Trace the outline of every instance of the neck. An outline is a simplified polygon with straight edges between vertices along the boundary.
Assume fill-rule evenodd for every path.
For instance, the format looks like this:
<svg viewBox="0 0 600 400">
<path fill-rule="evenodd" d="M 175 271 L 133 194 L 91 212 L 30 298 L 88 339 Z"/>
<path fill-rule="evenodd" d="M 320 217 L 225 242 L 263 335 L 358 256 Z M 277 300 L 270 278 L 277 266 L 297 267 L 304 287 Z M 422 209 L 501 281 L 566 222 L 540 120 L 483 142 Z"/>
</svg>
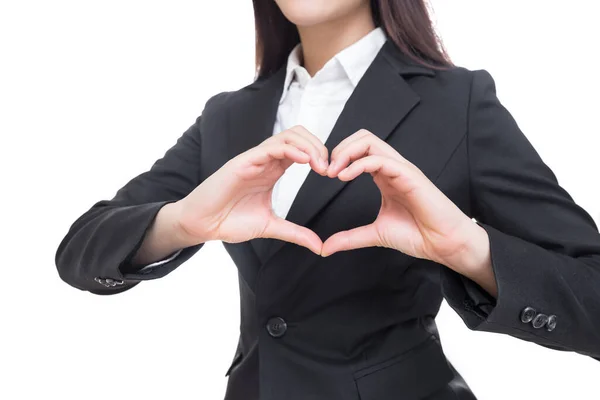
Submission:
<svg viewBox="0 0 600 400">
<path fill-rule="evenodd" d="M 302 27 L 298 25 L 298 30 L 302 46 L 303 66 L 311 76 L 314 76 L 325 64 L 329 60 L 342 50 L 359 40 L 370 32 L 375 28 L 372 18 L 369 1 L 365 5 L 354 13 L 339 19 L 316 25 Z"/>
</svg>

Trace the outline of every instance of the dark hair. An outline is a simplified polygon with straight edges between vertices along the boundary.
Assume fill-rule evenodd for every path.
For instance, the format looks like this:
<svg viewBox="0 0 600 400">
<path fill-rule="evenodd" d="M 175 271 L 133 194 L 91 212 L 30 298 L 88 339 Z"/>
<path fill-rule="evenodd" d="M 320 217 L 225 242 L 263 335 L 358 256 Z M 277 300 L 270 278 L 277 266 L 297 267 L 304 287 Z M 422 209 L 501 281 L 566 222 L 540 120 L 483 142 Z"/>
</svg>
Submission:
<svg viewBox="0 0 600 400">
<path fill-rule="evenodd" d="M 434 69 L 449 67 L 453 65 L 444 47 L 433 26 L 426 0 L 370 0 L 371 9 L 375 26 L 381 26 L 389 38 L 401 52 L 405 54 L 418 63 Z M 296 26 L 285 17 L 274 0 L 253 0 L 256 35 L 256 65 L 257 79 L 268 77 L 285 64 L 289 53 L 300 40 Z"/>
</svg>

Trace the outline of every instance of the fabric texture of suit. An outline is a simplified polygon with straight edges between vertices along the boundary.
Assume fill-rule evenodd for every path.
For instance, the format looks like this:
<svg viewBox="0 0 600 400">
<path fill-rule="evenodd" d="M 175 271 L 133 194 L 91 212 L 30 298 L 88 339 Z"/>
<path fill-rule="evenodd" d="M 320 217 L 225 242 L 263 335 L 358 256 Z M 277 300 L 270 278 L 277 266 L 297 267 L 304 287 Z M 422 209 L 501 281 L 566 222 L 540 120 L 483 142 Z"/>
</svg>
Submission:
<svg viewBox="0 0 600 400">
<path fill-rule="evenodd" d="M 471 330 L 501 333 L 554 349 L 577 352 L 597 359 L 600 355 L 600 234 L 591 216 L 573 201 L 498 100 L 494 80 L 487 71 L 454 67 L 440 72 L 413 63 L 388 40 L 349 98 L 325 145 L 331 151 L 342 139 L 362 128 L 370 130 L 422 170 L 441 191 L 488 233 L 493 267 L 498 285 L 498 299 L 494 299 L 476 284 L 442 265 L 386 248 L 367 248 L 336 253 L 324 259 L 303 247 L 268 238 L 224 246 L 239 270 L 241 327 L 238 347 L 228 372 L 227 400 L 313 400 L 474 399 L 473 393 L 445 357 L 434 320 L 444 297 Z M 56 263 L 60 277 L 74 287 L 97 294 L 115 294 L 130 289 L 142 281 L 162 278 L 194 255 L 203 245 L 184 248 L 178 257 L 158 267 L 138 271 L 130 263 L 160 207 L 183 198 L 230 159 L 270 137 L 286 67 L 238 91 L 221 93 L 209 99 L 201 116 L 148 171 L 132 179 L 110 200 L 100 201 L 75 221 L 56 251 Z M 382 196 L 368 173 L 346 183 L 310 172 L 293 203 L 286 219 L 314 230 L 323 240 L 335 233 L 373 222 L 379 210 Z M 553 331 L 522 320 L 523 310 L 530 307 L 543 314 L 557 316 Z M 274 338 L 267 327 L 274 316 L 286 321 L 285 334 Z M 97 282 L 108 278 L 120 283 L 107 287 Z"/>
</svg>

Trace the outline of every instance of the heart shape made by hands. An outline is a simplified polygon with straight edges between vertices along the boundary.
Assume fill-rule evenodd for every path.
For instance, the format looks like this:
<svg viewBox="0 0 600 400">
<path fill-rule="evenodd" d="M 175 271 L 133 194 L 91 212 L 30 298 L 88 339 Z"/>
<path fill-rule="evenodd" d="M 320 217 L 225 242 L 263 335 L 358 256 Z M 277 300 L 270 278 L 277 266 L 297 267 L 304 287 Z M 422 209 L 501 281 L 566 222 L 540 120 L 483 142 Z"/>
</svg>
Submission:
<svg viewBox="0 0 600 400">
<path fill-rule="evenodd" d="M 331 151 L 330 163 L 326 168 L 325 176 L 349 181 L 364 173 L 370 173 L 381 193 L 381 207 L 375 220 L 370 224 L 335 233 L 322 243 L 318 254 L 325 257 L 340 251 L 376 246 L 392 248 L 414 257 L 427 259 L 442 263 L 450 263 L 458 258 L 467 241 L 471 240 L 475 234 L 480 234 L 481 229 L 432 183 L 420 169 L 400 155 L 393 147 L 372 133 L 366 130 L 360 130 L 342 141 Z"/>
</svg>

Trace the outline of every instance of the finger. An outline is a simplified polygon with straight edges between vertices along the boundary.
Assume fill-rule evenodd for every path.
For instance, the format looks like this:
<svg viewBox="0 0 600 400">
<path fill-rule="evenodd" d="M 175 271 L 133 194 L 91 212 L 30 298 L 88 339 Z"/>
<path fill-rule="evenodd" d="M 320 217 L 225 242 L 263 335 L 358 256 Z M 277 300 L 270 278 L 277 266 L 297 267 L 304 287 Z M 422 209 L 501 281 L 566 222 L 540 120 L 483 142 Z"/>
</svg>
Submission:
<svg viewBox="0 0 600 400">
<path fill-rule="evenodd" d="M 381 246 L 378 233 L 374 225 L 372 224 L 361 226 L 350 230 L 338 232 L 328 238 L 322 246 L 321 256 L 326 257 L 336 252 L 368 247 Z"/>
<path fill-rule="evenodd" d="M 296 244 L 307 248 L 318 255 L 321 253 L 322 242 L 318 235 L 308 228 L 300 226 L 282 218 L 278 217 L 274 217 L 268 224 L 262 236 L 266 238 L 273 238 Z"/>
<path fill-rule="evenodd" d="M 397 197 L 411 213 L 413 217 L 424 225 L 434 227 L 442 219 L 446 217 L 449 211 L 448 204 L 452 204 L 445 194 L 441 191 L 417 168 L 411 164 L 401 162 L 397 160 L 382 156 L 369 156 L 357 160 L 337 175 L 340 180 L 351 180 L 362 173 L 372 173 L 382 174 L 389 179 L 394 192 L 401 195 Z M 455 206 L 451 206 L 453 210 L 458 210 Z"/>
<path fill-rule="evenodd" d="M 338 179 L 345 181 L 354 179 L 362 173 L 382 173 L 386 176 L 393 179 L 402 176 L 412 176 L 413 174 L 412 170 L 405 164 L 393 158 L 377 155 L 366 156 L 355 161 L 347 167 L 340 171 L 338 174 Z"/>
<path fill-rule="evenodd" d="M 365 129 L 360 129 L 354 133 L 344 139 L 332 150 L 330 158 L 333 160 L 339 152 L 343 150 L 347 145 L 357 140 L 359 140 L 365 137 L 373 134 L 369 131 Z"/>
<path fill-rule="evenodd" d="M 296 163 L 305 164 L 309 162 L 311 158 L 311 156 L 297 147 L 291 144 L 279 143 L 273 143 L 271 144 L 267 144 L 255 147 L 251 153 L 251 162 L 256 165 L 263 165 L 270 162 L 274 159 L 282 160 L 287 159 Z"/>
<path fill-rule="evenodd" d="M 333 158 L 329 167 L 327 170 L 327 175 L 331 178 L 335 177 L 342 170 L 348 166 L 351 162 L 370 155 L 379 155 L 394 159 L 398 156 L 398 152 L 392 147 L 378 138 L 373 136 L 367 136 L 349 143 Z"/>
<path fill-rule="evenodd" d="M 366 135 L 359 139 L 348 143 L 333 156 L 333 154 L 331 163 L 327 171 L 327 175 L 330 177 L 334 177 L 351 162 L 366 156 L 373 155 L 380 155 L 395 159 L 396 158 L 403 159 L 394 148 L 374 135 Z M 334 150 L 338 149 L 337 145 Z"/>
<path fill-rule="evenodd" d="M 327 163 L 323 158 L 320 150 L 317 145 L 305 135 L 292 130 L 288 130 L 276 135 L 285 143 L 293 144 L 302 150 L 311 155 L 310 165 L 312 169 L 323 175 L 325 175 L 327 167 Z"/>
<path fill-rule="evenodd" d="M 329 157 L 329 152 L 327 148 L 321 140 L 317 136 L 301 125 L 297 125 L 289 129 L 305 137 L 313 143 L 318 150 L 322 158 L 328 163 Z"/>
</svg>

